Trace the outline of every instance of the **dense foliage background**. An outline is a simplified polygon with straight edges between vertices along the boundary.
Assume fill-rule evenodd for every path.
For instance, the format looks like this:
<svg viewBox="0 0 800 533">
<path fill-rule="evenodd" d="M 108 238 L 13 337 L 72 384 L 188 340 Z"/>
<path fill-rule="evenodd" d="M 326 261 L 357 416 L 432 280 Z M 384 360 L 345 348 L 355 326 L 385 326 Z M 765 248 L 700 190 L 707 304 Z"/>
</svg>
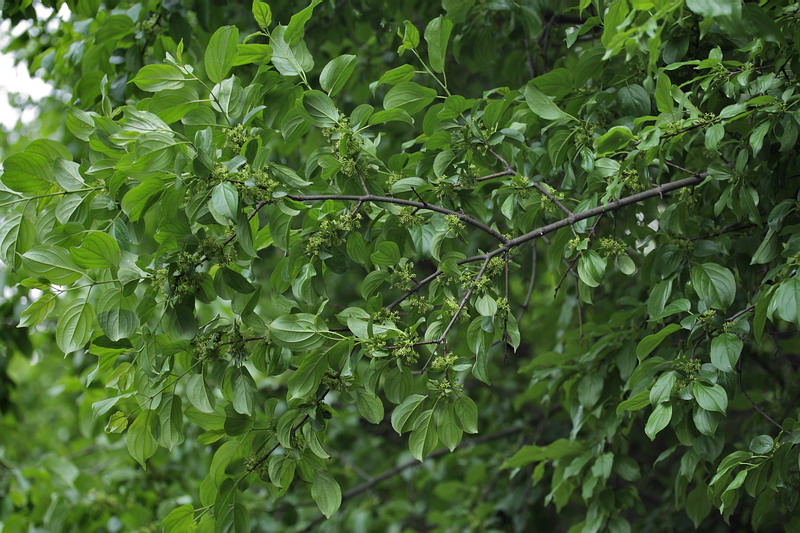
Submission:
<svg viewBox="0 0 800 533">
<path fill-rule="evenodd" d="M 501 0 L 260 2 L 85 0 L 6 2 L 1 9 L 18 30 L 5 48 L 55 87 L 54 96 L 39 103 L 37 120 L 1 134 L 0 258 L 3 262 L 0 339 L 0 521 L 3 531 L 571 531 L 800 530 L 798 503 L 800 264 L 798 169 L 800 4 L 782 1 L 680 0 Z"/>
</svg>

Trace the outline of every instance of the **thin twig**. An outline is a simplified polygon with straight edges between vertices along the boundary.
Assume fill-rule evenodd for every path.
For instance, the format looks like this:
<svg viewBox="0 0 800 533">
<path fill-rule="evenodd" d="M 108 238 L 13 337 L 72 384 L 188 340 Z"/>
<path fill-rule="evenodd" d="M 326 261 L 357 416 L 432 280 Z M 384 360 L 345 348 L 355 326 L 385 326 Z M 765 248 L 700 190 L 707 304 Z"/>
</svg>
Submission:
<svg viewBox="0 0 800 533">
<path fill-rule="evenodd" d="M 763 417 L 775 426 L 782 431 L 784 428 L 759 406 L 753 400 L 745 389 L 743 382 L 742 371 L 742 359 L 740 358 L 738 367 L 738 376 L 739 386 L 740 390 L 743 394 L 748 400 L 756 411 Z"/>
<path fill-rule="evenodd" d="M 506 170 L 476 178 L 475 181 L 480 182 L 499 177 L 514 175 L 516 172 L 511 169 L 506 169 Z"/>
<path fill-rule="evenodd" d="M 365 195 L 370 195 L 370 191 L 368 189 L 365 181 L 361 172 L 357 167 L 356 170 L 356 174 L 361 186 L 363 191 Z"/>
<path fill-rule="evenodd" d="M 413 459 L 389 469 L 375 476 L 371 479 L 349 490 L 342 495 L 342 501 L 340 509 L 345 505 L 347 501 L 358 496 L 363 493 L 368 491 L 380 483 L 389 479 L 399 474 L 408 469 L 416 467 L 424 463 Z M 466 448 L 482 444 L 510 436 L 521 432 L 523 428 L 509 428 L 504 430 L 468 441 L 464 441 L 457 446 L 456 450 L 460 450 Z M 304 533 L 316 530 L 319 525 L 327 519 L 323 516 L 321 516 L 299 531 Z M 446 448 L 442 448 L 433 452 L 426 457 L 426 460 L 431 460 L 452 452 Z"/>
<path fill-rule="evenodd" d="M 287 198 L 300 202 L 335 200 L 348 201 L 356 201 L 374 203 L 386 203 L 409 206 L 455 216 L 460 220 L 477 228 L 492 236 L 497 240 L 505 244 L 509 241 L 505 236 L 481 222 L 463 213 L 427 203 L 397 198 L 372 195 L 371 194 L 359 195 L 288 195 Z"/>
<path fill-rule="evenodd" d="M 518 322 L 527 310 L 531 300 L 534 286 L 535 285 L 537 268 L 537 252 L 535 244 L 535 240 L 531 244 L 531 274 L 525 299 L 517 316 L 517 320 Z"/>
</svg>

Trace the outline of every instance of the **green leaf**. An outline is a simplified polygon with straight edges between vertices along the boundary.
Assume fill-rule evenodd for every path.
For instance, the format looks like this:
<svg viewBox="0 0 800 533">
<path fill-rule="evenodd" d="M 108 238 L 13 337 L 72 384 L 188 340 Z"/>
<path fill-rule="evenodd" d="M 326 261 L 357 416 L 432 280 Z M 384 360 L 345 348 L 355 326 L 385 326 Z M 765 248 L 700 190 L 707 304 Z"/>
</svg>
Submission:
<svg viewBox="0 0 800 533">
<path fill-rule="evenodd" d="M 151 430 L 151 418 L 155 420 L 155 412 L 150 410 L 143 410 L 138 416 L 128 430 L 127 435 L 127 448 L 131 456 L 146 470 L 146 460 L 153 456 L 158 448 L 158 444 Z"/>
<path fill-rule="evenodd" d="M 768 435 L 760 435 L 755 437 L 751 440 L 749 444 L 749 448 L 752 452 L 756 454 L 763 455 L 771 452 L 774 446 L 774 441 L 772 437 Z"/>
<path fill-rule="evenodd" d="M 327 128 L 335 126 L 338 122 L 339 118 L 339 112 L 330 97 L 321 91 L 312 90 L 306 92 L 303 97 L 303 104 L 311 119 L 313 124 L 319 127 Z"/>
<path fill-rule="evenodd" d="M 159 177 L 154 177 L 146 180 L 130 190 L 124 196 L 121 203 L 122 210 L 127 214 L 130 221 L 134 222 L 140 219 L 143 215 L 155 202 L 164 190 L 166 186 L 165 181 Z"/>
<path fill-rule="evenodd" d="M 532 463 L 542 461 L 563 459 L 563 458 L 577 455 L 585 450 L 585 446 L 582 442 L 565 439 L 559 439 L 545 446 L 529 445 L 522 446 L 515 454 L 504 462 L 501 468 L 520 468 Z"/>
<path fill-rule="evenodd" d="M 424 34 L 425 40 L 428 45 L 428 55 L 431 68 L 436 72 L 443 73 L 448 42 L 453 28 L 453 22 L 447 18 L 440 16 L 430 21 L 426 27 Z"/>
<path fill-rule="evenodd" d="M 401 258 L 401 254 L 398 245 L 392 241 L 384 241 L 379 244 L 375 252 L 373 252 L 370 256 L 372 263 L 378 266 L 397 266 Z"/>
<path fill-rule="evenodd" d="M 728 2 L 724 0 L 687 0 L 686 7 L 692 11 L 705 17 L 716 17 L 729 16 L 734 14 L 734 9 L 733 2 Z"/>
<path fill-rule="evenodd" d="M 637 411 L 651 404 L 649 397 L 649 391 L 643 390 L 631 397 L 619 403 L 616 409 L 616 414 L 621 414 L 625 411 Z"/>
<path fill-rule="evenodd" d="M 592 250 L 585 250 L 581 255 L 578 265 L 578 273 L 581 281 L 590 287 L 597 287 L 602 280 L 606 267 L 606 259 L 601 257 L 597 253 Z"/>
<path fill-rule="evenodd" d="M 125 414 L 119 411 L 115 411 L 110 418 L 104 429 L 105 433 L 116 433 L 118 434 L 123 433 L 128 426 L 128 419 Z"/>
<path fill-rule="evenodd" d="M 656 435 L 668 425 L 672 417 L 672 405 L 667 403 L 663 403 L 656 406 L 646 422 L 645 428 L 645 432 L 651 441 L 654 440 Z"/>
<path fill-rule="evenodd" d="M 38 299 L 31 303 L 26 310 L 21 313 L 20 317 L 20 321 L 17 327 L 34 327 L 46 319 L 55 307 L 56 303 L 56 298 L 51 292 L 44 292 Z"/>
<path fill-rule="evenodd" d="M 258 0 L 254 0 L 252 4 L 252 12 L 256 22 L 262 30 L 267 30 L 272 20 L 272 16 L 271 9 L 268 3 Z"/>
<path fill-rule="evenodd" d="M 320 510 L 326 518 L 330 518 L 340 507 L 342 499 L 341 489 L 338 483 L 332 475 L 326 471 L 319 469 L 315 469 L 311 490 L 312 497 Z"/>
<path fill-rule="evenodd" d="M 294 350 L 311 350 L 324 342 L 324 338 L 319 335 L 319 333 L 326 330 L 318 325 L 316 316 L 305 313 L 279 316 L 269 324 L 270 336 L 271 341 L 280 346 Z"/>
<path fill-rule="evenodd" d="M 139 318 L 136 312 L 136 306 L 133 298 L 124 296 L 120 289 L 115 287 L 104 290 L 101 297 L 97 301 L 97 307 L 96 311 L 98 322 L 103 331 L 109 339 L 115 342 L 128 337 L 135 332 L 139 322 Z"/>
<path fill-rule="evenodd" d="M 173 509 L 162 521 L 162 525 L 165 533 L 191 533 L 194 529 L 194 511 L 193 506 L 189 504 L 185 504 Z"/>
<path fill-rule="evenodd" d="M 235 60 L 233 66 L 237 66 L 249 64 L 260 65 L 264 65 L 270 62 L 273 52 L 271 46 L 264 44 L 238 44 L 237 49 L 237 55 Z"/>
<path fill-rule="evenodd" d="M 714 436 L 719 425 L 718 414 L 710 412 L 696 405 L 693 410 L 692 416 L 695 426 L 701 434 L 709 436 Z"/>
<path fill-rule="evenodd" d="M 394 85 L 409 81 L 413 78 L 416 72 L 415 68 L 409 64 L 405 64 L 385 72 L 378 80 L 377 85 L 385 84 Z"/>
<path fill-rule="evenodd" d="M 412 22 L 406 20 L 403 22 L 404 26 L 404 31 L 402 37 L 402 43 L 398 50 L 398 54 L 401 55 L 407 50 L 412 50 L 418 47 L 420 40 L 419 32 Z M 398 35 L 400 34 L 398 28 Z"/>
<path fill-rule="evenodd" d="M 526 101 L 530 109 L 538 116 L 546 120 L 575 120 L 572 116 L 562 111 L 558 106 L 554 104 L 550 98 L 543 93 L 530 81 L 524 88 L 523 93 Z"/>
<path fill-rule="evenodd" d="M 224 182 L 216 185 L 212 190 L 210 199 L 208 203 L 209 211 L 217 222 L 222 225 L 226 226 L 230 223 L 236 223 L 238 216 L 239 195 L 237 189 L 230 183 Z"/>
<path fill-rule="evenodd" d="M 329 96 L 334 96 L 340 92 L 354 71 L 356 63 L 356 55 L 344 54 L 330 61 L 323 69 L 320 75 L 320 86 L 327 92 Z"/>
<path fill-rule="evenodd" d="M 397 108 L 395 109 L 383 110 L 376 113 L 371 116 L 368 122 L 369 125 L 375 125 L 393 121 L 402 122 L 413 125 L 414 121 L 410 114 L 404 109 Z"/>
<path fill-rule="evenodd" d="M 393 410 L 391 417 L 391 422 L 392 426 L 399 435 L 412 427 L 421 409 L 422 403 L 427 397 L 419 394 L 412 394 L 403 400 L 401 404 Z"/>
<path fill-rule="evenodd" d="M 79 190 L 87 186 L 80 174 L 79 169 L 79 164 L 72 161 L 59 158 L 55 160 L 54 169 L 54 176 L 60 187 L 66 191 L 70 191 Z"/>
<path fill-rule="evenodd" d="M 70 255 L 77 265 L 82 268 L 91 269 L 98 269 L 111 268 L 119 266 L 121 253 L 117 241 L 112 237 L 106 233 L 96 231 L 88 232 L 78 248 L 70 248 Z"/>
<path fill-rule="evenodd" d="M 67 251 L 62 248 L 53 246 L 49 247 L 42 247 L 32 248 L 22 255 L 23 264 L 28 271 L 37 276 L 45 278 L 50 282 L 65 285 L 69 284 L 79 279 L 84 274 L 73 261 Z"/>
<path fill-rule="evenodd" d="M 378 424 L 382 422 L 384 417 L 384 407 L 379 397 L 372 393 L 365 390 L 357 390 L 357 403 L 358 409 L 362 416 L 368 421 L 374 424 Z"/>
<path fill-rule="evenodd" d="M 728 399 L 727 394 L 723 388 L 718 384 L 711 386 L 697 381 L 693 383 L 692 391 L 698 404 L 704 409 L 725 414 L 728 403 Z"/>
<path fill-rule="evenodd" d="M 421 413 L 417 421 L 414 429 L 409 436 L 409 449 L 413 457 L 421 462 L 429 453 L 433 451 L 438 443 L 438 438 L 432 408 Z"/>
<path fill-rule="evenodd" d="M 669 401 L 673 389 L 678 377 L 676 372 L 671 371 L 662 375 L 655 383 L 650 391 L 649 398 L 651 404 L 655 406 L 662 403 Z"/>
<path fill-rule="evenodd" d="M 716 263 L 706 263 L 694 267 L 691 272 L 691 279 L 693 288 L 700 298 L 704 299 L 709 306 L 723 310 L 728 308 L 733 302 L 736 291 L 735 281 L 733 275 L 730 270 Z"/>
<path fill-rule="evenodd" d="M 453 405 L 448 405 L 445 409 L 439 412 L 439 416 L 437 422 L 438 439 L 452 452 L 458 445 L 463 437 L 463 432 L 461 428 L 457 423 Z"/>
<path fill-rule="evenodd" d="M 289 398 L 291 399 L 307 397 L 316 391 L 324 374 L 328 367 L 328 359 L 324 353 L 320 352 L 307 354 L 303 359 L 298 368 L 290 377 L 288 381 Z"/>
<path fill-rule="evenodd" d="M 632 259 L 626 255 L 619 255 L 615 257 L 615 264 L 618 270 L 622 273 L 626 275 L 631 275 L 635 273 L 636 267 Z"/>
<path fill-rule="evenodd" d="M 315 7 L 320 4 L 323 0 L 312 0 L 311 4 L 291 17 L 290 22 L 286 30 L 284 37 L 288 44 L 292 45 L 301 39 L 304 35 L 305 26 L 312 14 Z"/>
<path fill-rule="evenodd" d="M 208 389 L 204 378 L 202 374 L 193 374 L 186 382 L 186 394 L 191 404 L 198 410 L 204 413 L 214 413 L 213 401 L 213 397 Z"/>
<path fill-rule="evenodd" d="M 178 89 L 182 88 L 186 81 L 184 74 L 175 66 L 163 64 L 155 64 L 142 67 L 132 81 L 136 86 L 145 91 L 157 93 L 165 90 Z"/>
<path fill-rule="evenodd" d="M 177 445 L 183 442 L 185 438 L 183 430 L 183 419 L 182 402 L 181 397 L 174 394 L 166 394 L 159 407 L 159 432 L 158 441 L 161 446 L 171 450 Z"/>
<path fill-rule="evenodd" d="M 615 126 L 608 130 L 605 134 L 594 140 L 594 148 L 598 155 L 606 155 L 620 150 L 628 145 L 633 139 L 633 134 L 629 128 L 622 126 Z"/>
<path fill-rule="evenodd" d="M 313 69 L 314 65 L 314 60 L 305 44 L 302 40 L 290 45 L 284 38 L 286 28 L 283 26 L 279 26 L 272 31 L 270 41 L 273 51 L 272 63 L 281 74 L 285 76 L 298 76 Z"/>
<path fill-rule="evenodd" d="M 257 385 L 245 366 L 239 368 L 239 372 L 234 372 L 233 377 L 233 398 L 232 405 L 235 411 L 241 414 L 252 415 L 254 408 L 254 403 L 257 391 Z"/>
<path fill-rule="evenodd" d="M 710 356 L 712 364 L 718 369 L 724 372 L 732 372 L 739 359 L 743 346 L 743 342 L 734 333 L 724 333 L 712 339 Z"/>
<path fill-rule="evenodd" d="M 469 433 L 474 434 L 478 433 L 478 411 L 475 402 L 470 398 L 462 394 L 454 403 L 454 410 L 460 426 L 463 431 Z"/>
<path fill-rule="evenodd" d="M 697 529 L 710 512 L 712 507 L 712 503 L 707 494 L 708 490 L 705 484 L 701 482 L 688 494 L 686 502 L 686 512 Z"/>
<path fill-rule="evenodd" d="M 706 130 L 704 141 L 705 147 L 712 152 L 716 152 L 720 141 L 724 138 L 725 132 L 723 124 L 714 124 Z"/>
<path fill-rule="evenodd" d="M 670 113 L 672 110 L 672 106 L 673 102 L 671 92 L 672 86 L 669 78 L 665 73 L 661 72 L 657 75 L 655 95 L 656 105 L 659 112 L 664 113 Z"/>
<path fill-rule="evenodd" d="M 776 292 L 774 298 L 774 303 L 778 316 L 785 321 L 794 323 L 800 328 L 800 279 L 796 276 L 786 280 L 781 283 Z"/>
<path fill-rule="evenodd" d="M 92 305 L 84 299 L 78 299 L 71 303 L 60 315 L 57 323 L 56 332 L 56 341 L 59 348 L 66 354 L 73 352 L 85 346 L 92 336 L 93 331 L 94 313 Z"/>
<path fill-rule="evenodd" d="M 436 90 L 409 81 L 401 83 L 391 88 L 387 93 L 384 99 L 384 108 L 388 110 L 397 109 L 401 109 L 412 115 L 422 110 L 432 103 L 437 94 Z"/>
<path fill-rule="evenodd" d="M 666 337 L 681 329 L 680 325 L 674 323 L 668 325 L 655 334 L 652 334 L 645 337 L 639 342 L 636 348 L 636 355 L 638 360 L 641 361 L 656 349 Z"/>
<path fill-rule="evenodd" d="M 21 152 L 7 157 L 3 162 L 3 172 L 1 180 L 9 189 L 26 194 L 41 194 L 47 192 L 52 186 L 53 169 L 48 160 L 44 156 L 35 153 Z"/>
<path fill-rule="evenodd" d="M 205 51 L 204 59 L 204 63 L 207 76 L 212 82 L 219 83 L 226 78 L 234 64 L 238 50 L 237 46 L 239 33 L 235 26 L 222 26 L 216 30 L 210 39 Z"/>
</svg>

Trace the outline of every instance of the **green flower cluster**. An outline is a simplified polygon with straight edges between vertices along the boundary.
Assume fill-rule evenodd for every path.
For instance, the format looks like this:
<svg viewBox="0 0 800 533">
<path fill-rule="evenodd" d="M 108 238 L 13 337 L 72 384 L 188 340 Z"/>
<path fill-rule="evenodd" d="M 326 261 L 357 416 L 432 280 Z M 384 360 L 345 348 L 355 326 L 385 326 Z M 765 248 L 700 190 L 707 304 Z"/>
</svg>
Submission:
<svg viewBox="0 0 800 533">
<path fill-rule="evenodd" d="M 318 232 L 309 238 L 306 245 L 306 253 L 310 256 L 318 256 L 323 249 L 338 246 L 344 243 L 347 235 L 353 231 L 360 227 L 361 213 L 344 213 L 334 218 L 321 220 Z"/>
<path fill-rule="evenodd" d="M 392 268 L 393 272 L 390 282 L 392 287 L 405 291 L 409 290 L 415 285 L 415 279 L 414 266 L 413 262 L 407 261 Z"/>
<path fill-rule="evenodd" d="M 240 153 L 242 148 L 250 138 L 249 132 L 244 125 L 240 124 L 232 128 L 229 128 L 225 131 L 226 139 L 224 147 L 231 149 L 234 153 Z"/>
<path fill-rule="evenodd" d="M 406 228 L 410 228 L 416 226 L 420 226 L 424 224 L 424 219 L 423 215 L 419 214 L 417 209 L 410 206 L 401 208 L 398 218 L 401 225 Z"/>
<path fill-rule="evenodd" d="M 627 247 L 624 242 L 618 239 L 607 237 L 599 239 L 598 243 L 599 253 L 605 257 L 621 255 L 624 255 Z"/>
</svg>

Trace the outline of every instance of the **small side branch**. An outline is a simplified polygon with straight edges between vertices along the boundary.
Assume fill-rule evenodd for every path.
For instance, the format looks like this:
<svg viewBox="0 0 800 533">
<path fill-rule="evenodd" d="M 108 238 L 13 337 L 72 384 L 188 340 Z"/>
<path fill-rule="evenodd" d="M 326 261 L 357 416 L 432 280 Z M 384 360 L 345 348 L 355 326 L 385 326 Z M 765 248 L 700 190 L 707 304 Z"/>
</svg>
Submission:
<svg viewBox="0 0 800 533">
<path fill-rule="evenodd" d="M 456 216 L 460 220 L 477 228 L 490 235 L 497 240 L 504 244 L 510 242 L 507 238 L 497 231 L 491 228 L 487 225 L 463 213 L 427 203 L 397 198 L 366 194 L 364 195 L 288 195 L 287 197 L 295 201 L 301 202 L 322 201 L 330 200 L 351 201 L 375 203 L 385 203 L 409 206 L 419 209 L 424 209 L 448 215 Z"/>
</svg>

